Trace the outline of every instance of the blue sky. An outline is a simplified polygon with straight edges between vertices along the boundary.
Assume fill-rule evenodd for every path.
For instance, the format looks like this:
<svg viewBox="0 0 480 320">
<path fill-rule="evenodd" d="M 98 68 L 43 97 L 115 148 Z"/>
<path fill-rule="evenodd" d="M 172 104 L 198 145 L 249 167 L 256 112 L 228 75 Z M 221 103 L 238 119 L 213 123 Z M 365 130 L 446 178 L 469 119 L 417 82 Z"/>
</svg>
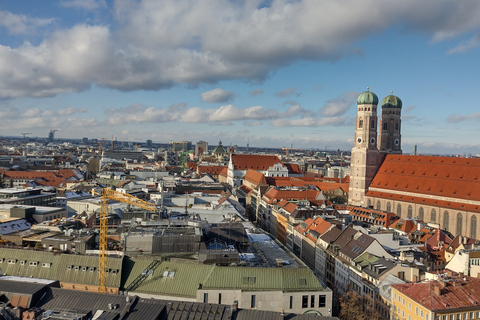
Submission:
<svg viewBox="0 0 480 320">
<path fill-rule="evenodd" d="M 447 0 L 404 1 L 306 0 L 255 1 L 199 0 L 77 0 L 47 1 L 0 1 L 0 135 L 20 136 L 22 132 L 31 132 L 33 136 L 45 137 L 50 129 L 59 129 L 55 136 L 66 138 L 109 138 L 113 135 L 117 140 L 168 142 L 178 140 L 205 140 L 212 144 L 222 140 L 223 144 L 278 147 L 350 149 L 353 144 L 356 97 L 368 87 L 382 99 L 392 91 L 403 100 L 402 121 L 402 149 L 409 154 L 416 143 L 420 153 L 480 154 L 479 130 L 480 110 L 477 95 L 480 76 L 480 2 L 475 0 L 458 2 Z"/>
</svg>

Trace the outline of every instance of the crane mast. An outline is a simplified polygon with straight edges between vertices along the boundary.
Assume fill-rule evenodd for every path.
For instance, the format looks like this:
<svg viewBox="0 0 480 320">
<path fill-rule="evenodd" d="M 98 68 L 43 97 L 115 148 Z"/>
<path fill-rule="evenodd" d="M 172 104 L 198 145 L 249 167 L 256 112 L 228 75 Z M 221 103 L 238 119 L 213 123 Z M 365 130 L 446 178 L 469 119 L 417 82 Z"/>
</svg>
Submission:
<svg viewBox="0 0 480 320">
<path fill-rule="evenodd" d="M 107 224 L 108 220 L 108 200 L 115 200 L 135 206 L 151 211 L 156 212 L 157 208 L 154 203 L 146 202 L 131 195 L 108 189 L 102 189 L 101 198 L 100 223 L 99 264 L 98 287 L 98 292 L 107 293 L 107 285 L 106 281 L 107 269 L 107 234 L 108 228 Z"/>
</svg>

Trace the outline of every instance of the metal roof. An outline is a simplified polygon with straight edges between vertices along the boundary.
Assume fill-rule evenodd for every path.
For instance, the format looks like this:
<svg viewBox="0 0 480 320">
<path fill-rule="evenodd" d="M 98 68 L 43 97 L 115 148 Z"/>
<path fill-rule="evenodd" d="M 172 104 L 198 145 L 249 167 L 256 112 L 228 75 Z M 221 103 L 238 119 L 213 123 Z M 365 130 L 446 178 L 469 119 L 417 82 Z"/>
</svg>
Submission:
<svg viewBox="0 0 480 320">
<path fill-rule="evenodd" d="M 123 289 L 130 292 L 134 291 L 147 293 L 189 297 L 196 297 L 199 284 L 204 283 L 209 275 L 215 267 L 211 265 L 187 264 L 183 263 L 163 262 L 158 262 L 155 260 L 143 260 L 126 257 L 124 260 L 122 286 Z M 149 270 L 153 270 L 153 274 L 149 274 Z M 145 269 L 146 273 L 142 275 Z"/>
<path fill-rule="evenodd" d="M 203 289 L 239 289 L 247 291 L 259 291 L 280 290 L 285 292 L 300 291 L 321 291 L 326 290 L 316 278 L 310 269 L 306 268 L 297 268 L 293 269 L 281 268 L 229 267 L 215 267 L 203 285 Z"/>
<path fill-rule="evenodd" d="M 76 283 L 88 285 L 96 285 L 98 282 L 98 256 L 92 256 L 69 254 L 59 254 L 54 252 L 19 249 L 0 248 L 0 268 L 3 274 L 17 276 L 56 280 L 63 282 Z M 122 258 L 107 257 L 107 268 L 110 272 L 107 275 L 107 286 L 116 287 L 120 287 L 122 266 Z"/>
</svg>

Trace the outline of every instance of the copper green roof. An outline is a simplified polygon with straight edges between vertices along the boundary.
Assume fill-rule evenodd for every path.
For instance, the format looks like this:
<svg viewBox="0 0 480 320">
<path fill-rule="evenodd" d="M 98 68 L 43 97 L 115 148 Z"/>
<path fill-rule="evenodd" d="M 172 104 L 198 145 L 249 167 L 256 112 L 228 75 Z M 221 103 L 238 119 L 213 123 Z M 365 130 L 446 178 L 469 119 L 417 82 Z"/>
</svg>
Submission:
<svg viewBox="0 0 480 320">
<path fill-rule="evenodd" d="M 188 297 L 195 298 L 200 287 L 207 290 L 236 289 L 247 291 L 283 291 L 287 292 L 310 291 L 326 291 L 309 268 L 272 268 L 228 267 L 221 267 L 213 265 L 206 265 L 185 263 L 159 262 L 155 263 L 155 260 L 147 260 L 125 257 L 123 266 L 122 289 L 131 292 Z M 148 270 L 153 270 L 152 274 L 148 275 Z"/>
<path fill-rule="evenodd" d="M 400 98 L 392 94 L 383 99 L 381 103 L 381 107 L 384 108 L 402 108 L 402 102 Z"/>
<path fill-rule="evenodd" d="M 359 95 L 357 99 L 357 105 L 365 104 L 369 104 L 378 105 L 378 98 L 376 94 L 367 90 Z"/>
<path fill-rule="evenodd" d="M 47 251 L 40 251 L 21 249 L 0 248 L 0 268 L 3 274 L 24 277 L 29 277 L 53 280 L 57 280 L 61 282 L 75 283 L 89 285 L 98 285 L 98 256 L 92 256 L 69 254 L 59 254 Z M 112 287 L 120 287 L 121 274 L 122 270 L 122 258 L 107 257 L 107 268 L 109 272 L 107 275 L 107 286 Z"/>
<path fill-rule="evenodd" d="M 213 154 L 225 154 L 227 153 L 223 146 L 221 141 L 219 141 L 219 143 L 215 149 L 214 148 Z"/>
<path fill-rule="evenodd" d="M 305 291 L 321 291 L 325 290 L 309 268 L 274 268 L 216 267 L 208 279 L 203 285 L 203 289 L 238 289 L 246 291 L 282 291 L 286 292 Z"/>
<path fill-rule="evenodd" d="M 126 257 L 124 260 L 122 283 L 122 288 L 127 291 L 132 292 L 151 293 L 149 294 L 180 296 L 195 298 L 200 284 L 205 282 L 209 275 L 216 266 L 210 265 L 203 265 L 183 263 L 163 262 L 159 262 L 149 259 L 145 260 Z M 148 274 L 148 270 L 153 270 L 153 274 Z M 145 269 L 147 274 L 142 275 Z"/>
</svg>

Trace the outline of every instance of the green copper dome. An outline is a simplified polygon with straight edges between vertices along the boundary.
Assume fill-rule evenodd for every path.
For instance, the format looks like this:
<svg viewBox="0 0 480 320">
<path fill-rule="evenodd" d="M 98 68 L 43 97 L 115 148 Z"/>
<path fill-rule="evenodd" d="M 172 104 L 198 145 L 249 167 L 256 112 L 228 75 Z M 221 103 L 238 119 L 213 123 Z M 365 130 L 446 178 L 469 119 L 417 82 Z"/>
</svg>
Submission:
<svg viewBox="0 0 480 320">
<path fill-rule="evenodd" d="M 383 99 L 381 103 L 381 107 L 384 108 L 402 108 L 402 102 L 400 98 L 392 94 Z"/>
<path fill-rule="evenodd" d="M 359 95 L 357 99 L 357 105 L 365 104 L 369 104 L 378 105 L 378 98 L 376 94 L 367 90 Z"/>
</svg>

